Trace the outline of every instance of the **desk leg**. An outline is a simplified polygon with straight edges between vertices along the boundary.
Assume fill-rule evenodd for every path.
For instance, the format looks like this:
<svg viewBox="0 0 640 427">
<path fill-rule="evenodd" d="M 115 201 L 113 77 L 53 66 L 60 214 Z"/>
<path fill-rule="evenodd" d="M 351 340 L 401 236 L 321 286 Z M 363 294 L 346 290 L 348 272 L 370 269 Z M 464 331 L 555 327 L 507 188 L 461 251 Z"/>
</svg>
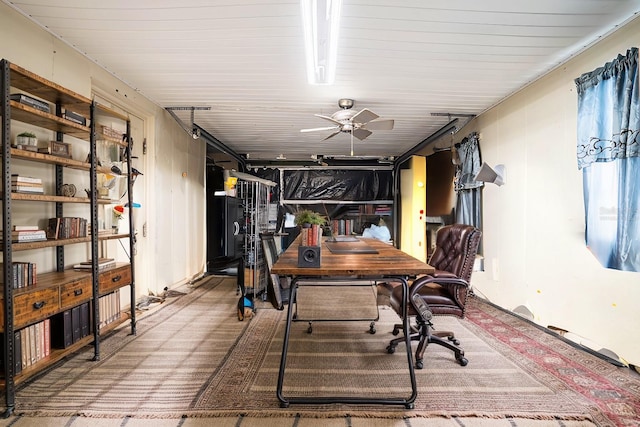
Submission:
<svg viewBox="0 0 640 427">
<path fill-rule="evenodd" d="M 410 325 L 410 321 L 408 313 L 408 306 L 409 286 L 407 280 L 403 277 L 401 277 L 396 279 L 401 281 L 403 290 L 402 307 L 402 315 L 403 331 L 405 339 L 405 344 L 407 355 L 408 365 L 412 389 L 412 393 L 406 402 L 405 407 L 408 409 L 413 409 L 415 400 L 417 397 L 417 382 L 416 382 L 410 334 L 411 334 Z"/>
<path fill-rule="evenodd" d="M 285 408 L 289 408 L 289 401 L 283 396 L 282 392 L 286 363 L 288 344 L 293 313 L 293 307 L 297 290 L 297 280 L 295 277 L 291 282 L 289 292 L 289 298 L 284 338 L 278 379 L 276 392 L 278 399 L 280 402 L 280 407 Z"/>
<path fill-rule="evenodd" d="M 403 405 L 408 409 L 413 409 L 415 400 L 417 397 L 417 386 L 414 368 L 410 336 L 410 326 L 407 303 L 409 292 L 409 286 L 407 280 L 403 277 L 389 277 L 384 280 L 400 281 L 403 289 L 403 302 L 402 306 L 403 332 L 405 336 L 405 340 L 409 373 L 412 391 L 410 395 L 407 399 L 397 398 L 365 398 L 345 396 L 327 397 L 292 397 L 288 398 L 284 397 L 282 392 L 283 386 L 291 324 L 293 316 L 293 307 L 298 286 L 298 279 L 294 278 L 291 282 L 287 315 L 277 387 L 276 394 L 282 408 L 288 408 L 291 403 L 308 404 L 328 404 L 335 403 L 358 404 L 374 404 Z"/>
</svg>

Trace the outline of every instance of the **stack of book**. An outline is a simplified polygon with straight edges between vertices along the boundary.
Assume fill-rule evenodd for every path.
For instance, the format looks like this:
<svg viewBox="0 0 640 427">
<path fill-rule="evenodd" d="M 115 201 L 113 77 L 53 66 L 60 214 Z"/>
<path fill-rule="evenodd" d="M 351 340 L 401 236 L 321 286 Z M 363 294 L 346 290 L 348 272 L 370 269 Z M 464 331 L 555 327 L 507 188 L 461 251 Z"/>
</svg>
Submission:
<svg viewBox="0 0 640 427">
<path fill-rule="evenodd" d="M 341 219 L 337 220 L 332 220 L 332 235 L 336 236 L 337 235 L 351 235 L 355 230 L 355 223 L 354 219 Z"/>
<path fill-rule="evenodd" d="M 115 267 L 116 263 L 113 258 L 98 258 L 98 270 L 100 271 Z M 77 270 L 90 270 L 92 267 L 92 260 L 88 260 L 74 265 L 73 268 Z"/>
<path fill-rule="evenodd" d="M 86 218 L 74 217 L 57 217 L 49 219 L 47 232 L 46 234 L 48 239 L 68 239 L 73 238 L 86 237 L 88 224 Z"/>
<path fill-rule="evenodd" d="M 50 319 L 46 319 L 15 332 L 14 337 L 14 356 L 16 373 L 20 372 L 24 369 L 35 364 L 39 361 L 49 356 L 51 351 L 50 330 L 51 332 Z"/>
<path fill-rule="evenodd" d="M 391 215 L 392 211 L 391 207 L 387 205 L 380 205 L 375 207 L 375 214 L 378 215 L 382 216 L 385 215 Z"/>
<path fill-rule="evenodd" d="M 11 238 L 12 242 L 26 242 L 43 241 L 47 240 L 46 231 L 35 226 L 25 225 L 14 225 L 11 234 Z"/>
<path fill-rule="evenodd" d="M 68 110 L 64 112 L 63 117 L 65 119 L 84 126 L 86 125 L 86 118 L 79 114 Z"/>
<path fill-rule="evenodd" d="M 10 99 L 12 100 L 39 110 L 50 114 L 50 107 L 49 103 L 20 93 L 10 94 Z"/>
<path fill-rule="evenodd" d="M 114 292 L 103 296 L 99 298 L 99 328 L 102 328 L 109 324 L 114 322 L 120 319 L 121 304 L 120 303 L 120 291 L 119 289 Z"/>
<path fill-rule="evenodd" d="M 42 179 L 38 178 L 16 175 L 18 174 L 11 175 L 11 192 L 25 193 L 42 194 L 44 193 Z"/>
<path fill-rule="evenodd" d="M 300 246 L 320 246 L 321 239 L 322 233 L 322 227 L 314 223 L 311 227 L 307 228 L 301 228 L 300 237 L 301 235 Z"/>
<path fill-rule="evenodd" d="M 36 264 L 27 262 L 12 262 L 12 289 L 19 289 L 31 286 L 35 286 L 37 283 L 37 277 Z M 4 284 L 4 276 L 3 273 L 0 277 L 0 285 Z M 4 271 L 4 266 L 0 262 L 0 271 Z"/>
<path fill-rule="evenodd" d="M 51 334 L 50 339 L 52 348 L 58 348 L 62 349 L 67 348 L 90 334 L 92 330 L 90 320 L 90 305 L 88 301 L 72 308 L 56 314 L 51 317 Z"/>
</svg>

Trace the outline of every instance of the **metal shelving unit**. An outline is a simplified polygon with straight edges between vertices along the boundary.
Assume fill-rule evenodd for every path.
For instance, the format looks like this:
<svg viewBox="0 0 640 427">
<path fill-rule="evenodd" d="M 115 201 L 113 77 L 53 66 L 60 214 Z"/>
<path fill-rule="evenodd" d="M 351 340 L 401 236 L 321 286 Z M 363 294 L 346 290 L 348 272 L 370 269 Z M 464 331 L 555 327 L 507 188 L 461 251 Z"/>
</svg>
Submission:
<svg viewBox="0 0 640 427">
<path fill-rule="evenodd" d="M 261 234 L 269 231 L 269 204 L 271 189 L 275 184 L 247 174 L 235 174 L 238 178 L 237 186 L 238 196 L 243 202 L 245 217 L 244 252 L 245 278 L 245 284 L 247 291 L 255 297 L 259 295 L 265 300 L 267 296 L 266 292 L 268 280 L 268 272 L 261 242 Z"/>
<path fill-rule="evenodd" d="M 129 171 L 131 144 L 128 137 L 130 133 L 128 118 L 98 105 L 94 101 L 60 86 L 3 59 L 0 63 L 0 105 L 2 116 L 1 146 L 2 180 L 2 228 L 6 235 L 1 244 L 3 270 L 3 290 L 0 301 L 2 312 L 2 363 L 0 367 L 0 386 L 4 394 L 5 406 L 4 417 L 8 417 L 14 410 L 16 385 L 49 367 L 86 345 L 93 343 L 95 361 L 100 358 L 99 347 L 101 334 L 130 319 L 133 335 L 135 331 L 134 281 L 133 258 L 127 263 L 119 263 L 109 270 L 98 270 L 98 242 L 102 239 L 97 230 L 97 207 L 106 201 L 98 200 L 96 187 L 97 175 L 113 172 L 96 162 L 96 109 L 111 120 L 119 120 L 127 126 L 125 142 L 116 140 L 126 151 L 128 199 L 131 206 L 131 175 Z M 13 212 L 15 203 L 53 203 L 56 218 L 64 218 L 64 206 L 83 204 L 88 208 L 80 215 L 90 217 L 91 231 L 58 236 L 47 236 L 47 240 L 14 242 L 9 238 L 14 218 L 19 221 L 19 215 Z M 55 269 L 51 271 L 37 271 L 37 282 L 16 287 L 16 277 L 20 275 L 12 268 L 15 260 L 14 252 L 37 251 L 41 254 L 47 251 L 55 253 Z M 55 194 L 16 193 L 12 191 L 12 172 L 20 172 L 27 162 L 42 166 L 41 170 L 53 181 Z M 99 298 L 129 285 L 132 299 L 130 316 L 122 315 L 109 324 L 109 328 L 99 327 Z M 11 147 L 11 128 L 17 123 L 55 133 L 55 144 L 43 152 Z M 70 341 L 54 347 L 52 335 L 67 334 L 67 327 L 53 326 L 52 317 L 87 307 L 86 328 Z M 17 333 L 36 326 L 37 336 L 41 341 L 40 356 L 26 363 L 16 342 Z M 79 244 L 90 244 L 91 268 L 84 271 L 69 268 L 70 261 L 65 259 L 65 247 Z M 78 180 L 90 183 L 87 197 L 62 192 L 64 179 L 71 170 L 80 170 Z M 55 105 L 55 112 L 10 100 L 12 88 L 42 99 L 41 104 Z M 78 147 L 89 152 L 86 162 L 72 159 L 69 150 L 63 155 L 55 155 L 54 147 Z M 132 218 L 130 214 L 129 234 L 121 234 L 116 238 L 128 238 L 133 249 Z M 73 121 L 66 116 L 71 112 L 88 119 L 91 123 Z M 44 322 L 51 325 L 50 329 L 38 325 Z M 89 310 L 93 310 L 93 322 L 90 318 Z M 64 143 L 67 136 L 75 138 Z M 22 259 L 30 260 L 32 256 L 28 255 Z"/>
</svg>

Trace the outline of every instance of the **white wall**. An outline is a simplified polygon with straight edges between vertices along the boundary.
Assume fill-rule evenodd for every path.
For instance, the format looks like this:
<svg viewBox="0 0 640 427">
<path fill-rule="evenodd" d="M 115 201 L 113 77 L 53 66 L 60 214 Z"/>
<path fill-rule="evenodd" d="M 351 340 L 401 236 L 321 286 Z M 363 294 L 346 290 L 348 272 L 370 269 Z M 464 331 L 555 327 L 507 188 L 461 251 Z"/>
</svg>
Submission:
<svg viewBox="0 0 640 427">
<path fill-rule="evenodd" d="M 0 56 L 47 79 L 88 97 L 92 97 L 94 91 L 114 105 L 131 112 L 141 119 L 142 129 L 136 129 L 134 152 L 139 158 L 133 165 L 145 174 L 139 177 L 134 187 L 134 200 L 144 200 L 144 206 L 137 220 L 136 284 L 138 297 L 151 291 L 158 293 L 166 286 L 170 288 L 185 283 L 204 272 L 205 260 L 204 172 L 205 144 L 202 140 L 194 141 L 175 121 L 168 113 L 80 54 L 3 3 L 0 3 Z M 70 251 L 84 257 L 87 249 L 74 246 Z M 142 142 L 146 137 L 147 155 L 142 155 Z M 49 256 L 42 265 L 46 267 L 53 264 Z M 148 233 L 143 234 L 144 225 Z"/>
<path fill-rule="evenodd" d="M 477 118 L 458 134 L 460 138 L 473 131 L 479 132 L 483 160 L 491 165 L 505 164 L 507 180 L 505 186 L 486 185 L 483 194 L 485 272 L 475 272 L 472 281 L 476 292 L 497 304 L 511 310 L 523 304 L 534 313 L 535 321 L 545 326 L 551 325 L 565 329 L 584 339 L 583 343 L 598 349 L 605 348 L 612 350 L 629 363 L 640 364 L 640 274 L 604 269 L 585 247 L 582 172 L 577 169 L 576 147 L 577 97 L 574 78 L 601 66 L 629 48 L 640 45 L 640 18 Z"/>
</svg>

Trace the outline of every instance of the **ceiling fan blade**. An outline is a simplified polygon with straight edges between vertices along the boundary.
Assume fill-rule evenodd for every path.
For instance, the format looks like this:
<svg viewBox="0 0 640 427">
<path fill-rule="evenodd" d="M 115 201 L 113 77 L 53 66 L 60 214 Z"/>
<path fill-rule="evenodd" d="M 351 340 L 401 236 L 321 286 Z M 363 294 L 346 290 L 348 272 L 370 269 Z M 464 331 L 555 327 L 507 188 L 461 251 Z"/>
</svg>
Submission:
<svg viewBox="0 0 640 427">
<path fill-rule="evenodd" d="M 332 122 L 338 125 L 342 125 L 342 122 L 337 120 L 330 116 L 327 116 L 319 114 L 315 114 L 315 116 Z"/>
<path fill-rule="evenodd" d="M 359 129 L 353 129 L 352 134 L 357 138 L 361 140 L 365 139 L 372 134 L 372 132 L 366 129 L 362 128 L 357 128 Z"/>
<path fill-rule="evenodd" d="M 368 122 L 364 125 L 366 129 L 373 130 L 392 130 L 394 126 L 394 120 L 392 119 L 379 119 Z"/>
<path fill-rule="evenodd" d="M 338 129 L 340 128 L 337 126 L 330 126 L 328 127 L 313 128 L 307 129 L 301 129 L 300 132 L 307 132 L 322 131 Z"/>
<path fill-rule="evenodd" d="M 375 119 L 379 118 L 379 116 L 371 111 L 371 110 L 365 108 L 359 112 L 354 115 L 351 120 L 352 123 L 356 123 L 365 124 Z"/>
<path fill-rule="evenodd" d="M 331 134 L 322 140 L 324 141 L 329 139 L 337 135 L 342 132 L 339 130 L 337 130 L 337 131 Z"/>
</svg>

